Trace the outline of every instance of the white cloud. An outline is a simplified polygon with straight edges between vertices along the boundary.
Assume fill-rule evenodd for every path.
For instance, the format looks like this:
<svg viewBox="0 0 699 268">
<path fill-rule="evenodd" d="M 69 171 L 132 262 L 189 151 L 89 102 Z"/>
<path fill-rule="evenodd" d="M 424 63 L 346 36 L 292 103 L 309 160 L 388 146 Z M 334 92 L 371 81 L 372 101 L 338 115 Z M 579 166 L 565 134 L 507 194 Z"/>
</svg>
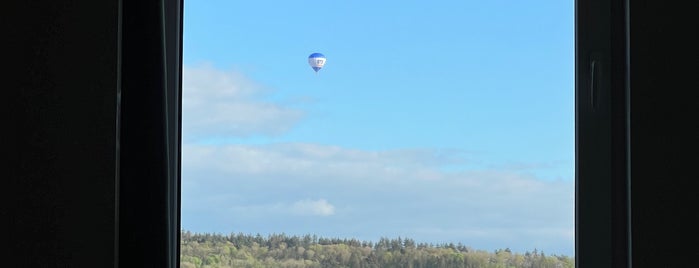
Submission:
<svg viewBox="0 0 699 268">
<path fill-rule="evenodd" d="M 335 207 L 324 199 L 314 200 L 310 200 L 301 200 L 294 203 L 291 207 L 292 212 L 304 215 L 310 215 L 329 216 L 335 214 Z"/>
<path fill-rule="evenodd" d="M 346 231 L 365 236 L 407 236 L 422 240 L 435 239 L 473 243 L 474 248 L 507 247 L 529 250 L 535 247 L 552 253 L 561 252 L 568 254 L 573 251 L 574 211 L 574 186 L 572 180 L 542 180 L 534 176 L 510 170 L 476 169 L 455 151 L 436 151 L 427 149 L 370 151 L 324 145 L 299 143 L 260 145 L 183 145 L 183 185 L 196 185 L 190 189 L 183 188 L 183 203 L 193 201 L 207 207 L 233 207 L 233 209 L 210 214 L 210 218 L 198 219 L 204 224 L 213 221 L 224 221 L 230 216 L 230 226 L 259 230 L 269 230 L 279 232 L 286 230 L 314 233 L 320 230 L 339 233 Z M 194 201 L 207 195 L 233 195 L 226 203 L 209 203 Z M 333 216 L 314 221 L 303 221 L 308 216 Z M 441 163 L 461 167 L 444 170 Z M 193 207 L 188 207 L 188 211 L 183 211 L 183 220 L 190 211 L 198 211 Z"/>
<path fill-rule="evenodd" d="M 402 180 L 409 178 L 428 180 L 439 179 L 441 174 L 438 170 L 439 165 L 446 161 L 450 163 L 456 162 L 455 157 L 446 156 L 444 152 L 424 149 L 377 151 L 369 151 L 343 148 L 338 146 L 322 145 L 306 143 L 282 143 L 265 145 L 204 145 L 184 144 L 183 149 L 183 163 L 188 169 L 200 171 L 215 170 L 230 174 L 249 176 L 258 176 L 259 178 L 294 177 L 305 180 L 321 179 L 344 180 Z"/>
<path fill-rule="evenodd" d="M 293 202 L 282 202 L 258 204 L 238 204 L 227 202 L 232 205 L 226 206 L 230 209 L 222 211 L 231 211 L 235 214 L 261 218 L 270 217 L 274 217 L 282 215 L 316 216 L 330 216 L 335 214 L 335 206 L 330 203 L 325 199 L 304 199 Z M 226 207 L 225 203 L 219 203 L 220 207 Z"/>
<path fill-rule="evenodd" d="M 304 116 L 302 112 L 279 104 L 262 100 L 263 93 L 267 93 L 271 91 L 234 71 L 221 71 L 209 65 L 183 66 L 183 106 L 182 119 L 184 140 L 195 140 L 207 137 L 218 137 L 233 136 L 242 137 L 254 135 L 275 135 L 285 132 Z"/>
</svg>

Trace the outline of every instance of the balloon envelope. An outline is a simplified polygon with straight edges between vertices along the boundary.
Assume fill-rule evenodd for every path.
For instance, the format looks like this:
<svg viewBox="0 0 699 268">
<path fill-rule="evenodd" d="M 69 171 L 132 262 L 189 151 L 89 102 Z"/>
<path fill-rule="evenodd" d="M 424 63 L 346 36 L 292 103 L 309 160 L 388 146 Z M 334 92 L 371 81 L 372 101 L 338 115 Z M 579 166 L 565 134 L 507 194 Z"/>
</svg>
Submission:
<svg viewBox="0 0 699 268">
<path fill-rule="evenodd" d="M 324 55 L 320 53 L 312 53 L 308 58 L 308 62 L 315 72 L 318 72 L 324 65 L 326 61 L 326 59 Z"/>
</svg>

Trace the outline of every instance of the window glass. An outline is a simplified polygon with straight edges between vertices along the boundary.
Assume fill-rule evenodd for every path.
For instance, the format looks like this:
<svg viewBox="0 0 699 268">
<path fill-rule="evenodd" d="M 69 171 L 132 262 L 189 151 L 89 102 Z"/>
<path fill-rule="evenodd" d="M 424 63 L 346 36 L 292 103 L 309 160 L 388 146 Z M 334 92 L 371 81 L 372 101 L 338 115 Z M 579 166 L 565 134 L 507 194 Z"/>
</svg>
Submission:
<svg viewBox="0 0 699 268">
<path fill-rule="evenodd" d="M 311 266 L 322 263 L 322 257 L 308 255 L 308 244 L 291 244 L 297 255 L 271 254 L 275 249 L 285 253 L 294 237 L 332 244 L 330 240 L 355 240 L 370 252 L 352 251 L 336 261 L 370 261 L 366 256 L 375 256 L 377 263 L 391 261 L 377 244 L 399 241 L 403 255 L 411 243 L 444 249 L 473 262 L 479 252 L 491 262 L 537 260 L 559 261 L 574 255 L 574 2 L 547 0 L 525 1 L 444 1 L 186 1 L 184 16 L 182 187 L 183 266 L 214 262 L 227 266 L 256 260 L 259 264 L 296 260 Z M 209 234 L 228 241 L 228 250 L 209 254 L 189 242 L 197 234 Z M 243 239 L 257 240 L 257 253 Z M 285 241 L 284 251 L 273 236 Z"/>
</svg>

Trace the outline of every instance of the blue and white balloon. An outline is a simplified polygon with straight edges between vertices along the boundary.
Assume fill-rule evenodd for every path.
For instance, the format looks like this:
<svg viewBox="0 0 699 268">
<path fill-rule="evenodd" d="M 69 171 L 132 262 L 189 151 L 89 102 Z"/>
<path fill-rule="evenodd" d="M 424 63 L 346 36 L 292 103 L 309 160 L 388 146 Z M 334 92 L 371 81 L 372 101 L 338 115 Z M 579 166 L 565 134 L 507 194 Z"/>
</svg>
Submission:
<svg viewBox="0 0 699 268">
<path fill-rule="evenodd" d="M 308 62 L 309 64 L 313 69 L 316 73 L 325 65 L 326 61 L 326 59 L 324 55 L 320 53 L 312 53 L 308 58 Z"/>
</svg>

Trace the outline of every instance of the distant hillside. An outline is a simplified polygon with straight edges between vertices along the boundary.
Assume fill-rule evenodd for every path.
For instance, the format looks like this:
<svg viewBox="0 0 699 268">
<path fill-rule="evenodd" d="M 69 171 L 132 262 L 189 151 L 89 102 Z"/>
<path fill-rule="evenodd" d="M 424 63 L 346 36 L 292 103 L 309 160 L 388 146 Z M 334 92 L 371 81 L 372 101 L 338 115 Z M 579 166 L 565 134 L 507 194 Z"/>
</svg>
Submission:
<svg viewBox="0 0 699 268">
<path fill-rule="evenodd" d="M 274 267 L 307 267 L 388 268 L 392 267 L 409 268 L 451 268 L 455 267 L 476 268 L 565 268 L 574 267 L 574 259 L 566 256 L 548 255 L 536 250 L 522 254 L 511 252 L 508 248 L 492 252 L 477 250 L 462 245 L 447 244 L 437 245 L 418 243 L 409 238 L 381 239 L 377 243 L 352 239 L 324 238 L 313 235 L 297 236 L 290 236 L 283 234 L 274 234 L 264 237 L 260 235 L 236 234 L 227 235 L 203 233 L 193 233 L 184 230 L 181 234 L 181 268 L 223 267 L 261 268 Z"/>
</svg>

